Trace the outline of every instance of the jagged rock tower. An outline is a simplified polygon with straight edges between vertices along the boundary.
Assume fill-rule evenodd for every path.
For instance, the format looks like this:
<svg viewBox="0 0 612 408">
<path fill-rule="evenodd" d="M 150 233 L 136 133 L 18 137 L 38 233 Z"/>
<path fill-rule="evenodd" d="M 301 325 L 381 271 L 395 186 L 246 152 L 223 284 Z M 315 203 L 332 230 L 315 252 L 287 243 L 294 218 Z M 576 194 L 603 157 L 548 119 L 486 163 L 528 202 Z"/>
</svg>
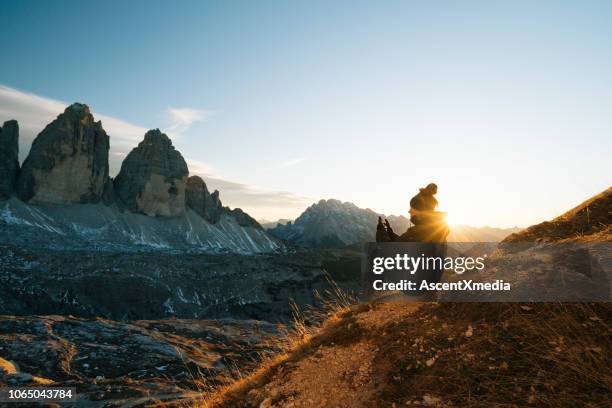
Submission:
<svg viewBox="0 0 612 408">
<path fill-rule="evenodd" d="M 219 198 L 219 193 L 216 189 L 211 195 L 204 181 L 198 176 L 192 176 L 187 179 L 186 196 L 186 204 L 203 218 L 211 223 L 215 223 L 219 220 L 223 210 L 222 204 Z"/>
<path fill-rule="evenodd" d="M 188 169 L 185 161 L 180 153 L 174 148 L 170 139 L 158 129 L 147 131 L 142 142 L 130 152 L 123 162 L 119 173 L 114 181 L 115 192 L 119 198 L 127 207 L 130 211 L 151 216 L 173 217 L 182 215 L 185 211 L 185 192 Z"/>
<path fill-rule="evenodd" d="M 88 106 L 80 103 L 73 103 L 36 137 L 20 172 L 17 184 L 17 193 L 22 200 L 37 204 L 95 203 L 101 200 L 108 177 L 109 167 L 108 163 L 109 139 L 100 121 L 95 122 Z"/>
<path fill-rule="evenodd" d="M 11 120 L 4 123 L 0 130 L 0 200 L 6 199 L 13 194 L 19 170 L 18 151 L 18 141 L 19 129 L 17 121 Z"/>
<path fill-rule="evenodd" d="M 203 218 L 213 224 L 218 222 L 223 214 L 233 218 L 240 226 L 262 228 L 256 220 L 251 217 L 240 208 L 231 209 L 223 206 L 219 196 L 219 191 L 215 189 L 214 193 L 210 193 L 204 181 L 198 176 L 192 176 L 187 179 L 186 198 L 186 204 Z"/>
</svg>

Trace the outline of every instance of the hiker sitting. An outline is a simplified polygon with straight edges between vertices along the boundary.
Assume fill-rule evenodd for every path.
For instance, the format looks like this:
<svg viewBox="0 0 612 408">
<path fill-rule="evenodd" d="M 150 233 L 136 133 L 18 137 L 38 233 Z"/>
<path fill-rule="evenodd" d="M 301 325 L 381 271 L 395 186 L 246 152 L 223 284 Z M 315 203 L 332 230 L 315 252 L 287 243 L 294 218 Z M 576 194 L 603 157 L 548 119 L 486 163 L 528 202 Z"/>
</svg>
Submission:
<svg viewBox="0 0 612 408">
<path fill-rule="evenodd" d="M 380 217 L 378 222 L 376 238 L 377 242 L 386 242 L 390 241 L 403 242 L 445 242 L 449 232 L 445 219 L 446 214 L 441 212 L 437 212 L 438 201 L 434 196 L 437 192 L 437 185 L 431 182 L 427 187 L 421 188 L 418 194 L 411 199 L 410 204 L 410 219 L 414 226 L 410 227 L 404 234 L 400 235 L 396 234 L 387 220 L 383 223 Z"/>
<path fill-rule="evenodd" d="M 409 212 L 411 216 L 410 221 L 416 226 L 429 222 L 435 211 L 438 205 L 438 201 L 434 196 L 437 192 L 437 185 L 434 183 L 430 183 L 425 188 L 421 188 L 418 194 L 413 197 L 410 201 L 410 210 Z"/>
</svg>

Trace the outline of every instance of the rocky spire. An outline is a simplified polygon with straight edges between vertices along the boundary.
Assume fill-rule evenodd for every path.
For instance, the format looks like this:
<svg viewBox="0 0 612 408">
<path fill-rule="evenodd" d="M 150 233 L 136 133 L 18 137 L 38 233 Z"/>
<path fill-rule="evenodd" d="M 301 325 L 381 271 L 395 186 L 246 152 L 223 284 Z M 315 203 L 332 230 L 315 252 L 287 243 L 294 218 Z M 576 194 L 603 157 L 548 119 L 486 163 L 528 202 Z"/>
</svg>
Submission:
<svg viewBox="0 0 612 408">
<path fill-rule="evenodd" d="M 222 214 L 226 214 L 235 219 L 238 224 L 242 226 L 261 228 L 258 222 L 246 213 L 240 208 L 231 209 L 223 206 L 219 196 L 219 191 L 215 190 L 212 194 L 209 192 L 205 183 L 199 176 L 192 176 L 187 179 L 186 196 L 186 205 L 193 210 L 209 222 L 214 223 L 218 222 Z"/>
<path fill-rule="evenodd" d="M 18 143 L 19 129 L 17 121 L 11 120 L 4 123 L 0 130 L 0 200 L 6 199 L 13 194 L 19 171 L 18 150 Z"/>
<path fill-rule="evenodd" d="M 222 204 L 219 198 L 219 193 L 216 189 L 213 194 L 210 194 L 204 181 L 198 176 L 192 176 L 187 179 L 186 196 L 186 204 L 203 218 L 212 223 L 216 223 L 219 219 L 223 210 Z"/>
<path fill-rule="evenodd" d="M 70 106 L 42 131 L 33 142 L 28 156 L 24 162 L 17 183 L 17 193 L 22 200 L 34 203 L 66 204 L 71 203 L 94 203 L 101 200 L 108 177 L 109 168 L 108 164 L 109 138 L 104 130 L 100 121 L 96 122 L 87 105 L 75 103 Z"/>
<path fill-rule="evenodd" d="M 147 131 L 142 142 L 130 152 L 123 162 L 119 173 L 114 181 L 115 191 L 117 195 L 130 211 L 145 214 L 151 216 L 178 216 L 183 214 L 185 210 L 185 187 L 188 174 L 187 165 L 181 154 L 174 148 L 170 139 L 158 129 Z"/>
</svg>

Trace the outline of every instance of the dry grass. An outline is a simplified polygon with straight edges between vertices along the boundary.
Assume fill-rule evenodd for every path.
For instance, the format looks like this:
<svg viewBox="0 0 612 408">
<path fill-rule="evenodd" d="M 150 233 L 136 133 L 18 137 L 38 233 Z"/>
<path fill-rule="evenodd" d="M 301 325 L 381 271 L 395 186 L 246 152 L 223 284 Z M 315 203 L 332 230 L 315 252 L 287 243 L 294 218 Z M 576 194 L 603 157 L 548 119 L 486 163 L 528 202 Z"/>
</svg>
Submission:
<svg viewBox="0 0 612 408">
<path fill-rule="evenodd" d="M 437 406 L 502 407 L 536 406 L 543 407 L 612 407 L 612 349 L 609 325 L 612 307 L 608 304 L 474 304 L 442 304 L 423 307 L 414 317 L 415 321 L 392 324 L 386 329 L 387 334 L 381 341 L 382 351 L 378 360 L 380 392 L 375 398 L 382 405 L 423 405 L 425 396 Z"/>
<path fill-rule="evenodd" d="M 571 210 L 552 220 L 531 226 L 518 233 L 512 234 L 503 241 L 505 242 L 526 242 L 539 240 L 541 239 L 551 241 L 570 240 L 596 240 L 609 241 L 612 222 L 612 187 L 593 197 L 592 197 Z"/>
<path fill-rule="evenodd" d="M 386 304 L 382 318 L 377 304 L 364 304 L 350 308 L 346 305 L 338 308 L 321 326 L 311 327 L 298 323 L 293 334 L 287 337 L 287 346 L 282 352 L 267 360 L 254 374 L 220 390 L 199 406 L 208 407 L 258 407 L 261 398 L 254 400 L 252 393 L 261 394 L 267 384 L 292 377 L 286 374 L 319 348 L 329 346 L 352 347 L 362 341 L 374 341 L 375 356 L 371 362 L 370 378 L 375 390 L 363 406 L 526 407 L 612 407 L 612 352 L 610 320 L 612 313 L 612 304 L 512 304 L 470 303 L 424 304 L 415 312 L 400 319 L 394 318 L 405 305 L 399 302 L 395 305 Z M 369 320 L 371 315 L 382 321 L 374 328 L 367 329 L 357 323 Z M 276 406 L 282 407 L 285 396 L 278 396 Z"/>
<path fill-rule="evenodd" d="M 189 406 L 196 408 L 229 407 L 244 407 L 243 401 L 248 399 L 248 394 L 252 389 L 260 387 L 271 379 L 280 367 L 288 363 L 298 362 L 307 354 L 320 345 L 330 341 L 340 342 L 344 336 L 354 336 L 356 333 L 347 333 L 341 330 L 345 325 L 345 321 L 351 309 L 356 303 L 356 299 L 341 289 L 331 278 L 326 276 L 331 288 L 324 293 L 314 292 L 321 306 L 300 310 L 294 302 L 291 306 L 293 311 L 293 324 L 283 330 L 270 349 L 275 351 L 267 355 L 259 354 L 258 369 L 250 371 L 235 370 L 233 382 L 215 387 L 213 393 L 210 387 L 202 399 Z"/>
</svg>

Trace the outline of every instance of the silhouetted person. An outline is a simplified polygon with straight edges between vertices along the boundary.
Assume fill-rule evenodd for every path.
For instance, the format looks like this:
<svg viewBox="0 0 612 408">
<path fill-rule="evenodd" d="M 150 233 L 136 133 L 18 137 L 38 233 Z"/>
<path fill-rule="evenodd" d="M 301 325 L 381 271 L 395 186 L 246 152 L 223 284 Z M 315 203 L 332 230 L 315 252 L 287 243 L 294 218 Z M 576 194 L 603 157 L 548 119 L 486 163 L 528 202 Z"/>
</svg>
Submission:
<svg viewBox="0 0 612 408">
<path fill-rule="evenodd" d="M 414 226 L 410 227 L 404 234 L 399 235 L 394 232 L 388 220 L 383 220 L 379 216 L 376 235 L 376 242 L 383 242 L 393 241 L 402 242 L 445 242 L 449 232 L 448 226 L 445 221 L 445 213 L 437 212 L 438 200 L 434 197 L 437 192 L 437 184 L 431 183 L 424 188 L 421 188 L 418 194 L 410 200 L 410 219 Z"/>
<path fill-rule="evenodd" d="M 446 240 L 449 233 L 449 229 L 445 221 L 446 213 L 436 211 L 439 201 L 434 197 L 437 193 L 437 184 L 431 183 L 424 188 L 421 188 L 418 194 L 410 200 L 410 220 L 414 225 L 401 235 L 395 234 L 387 218 L 383 221 L 382 217 L 378 217 L 376 237 L 377 242 L 407 242 L 416 244 L 405 246 L 406 251 L 415 253 L 434 258 L 445 258 L 447 247 Z M 439 282 L 443 273 L 442 264 L 431 268 L 420 267 L 410 274 L 415 273 L 411 280 L 418 283 L 424 279 L 430 282 Z M 409 296 L 418 296 L 422 299 L 431 300 L 435 299 L 437 293 L 428 291 L 422 292 L 409 293 Z"/>
<path fill-rule="evenodd" d="M 434 183 L 430 183 L 425 188 L 421 188 L 418 194 L 413 197 L 410 201 L 410 209 L 411 221 L 415 226 L 429 222 L 429 217 L 434 213 L 438 205 L 438 201 L 434 196 L 437 192 L 437 185 Z"/>
</svg>

